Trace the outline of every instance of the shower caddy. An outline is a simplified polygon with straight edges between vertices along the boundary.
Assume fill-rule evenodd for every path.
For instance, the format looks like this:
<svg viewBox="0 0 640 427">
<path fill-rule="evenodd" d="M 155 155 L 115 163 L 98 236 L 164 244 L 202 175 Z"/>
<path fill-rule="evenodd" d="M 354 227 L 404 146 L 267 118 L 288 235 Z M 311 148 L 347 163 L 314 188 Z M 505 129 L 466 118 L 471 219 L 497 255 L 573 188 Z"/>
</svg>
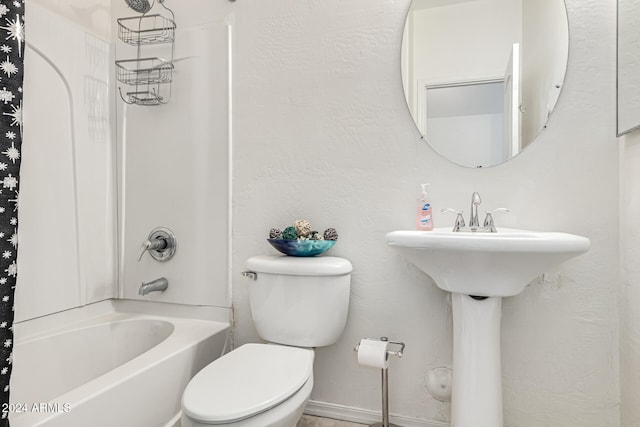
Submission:
<svg viewBox="0 0 640 427">
<path fill-rule="evenodd" d="M 147 14 L 148 10 L 140 16 L 118 18 L 118 36 L 124 43 L 136 47 L 136 57 L 131 59 L 116 60 L 116 79 L 127 87 L 124 91 L 122 87 L 117 88 L 124 103 L 148 106 L 166 104 L 171 96 L 171 87 L 174 68 L 173 59 L 176 24 L 174 12 L 164 5 L 164 0 L 158 0 L 159 4 L 169 13 L 170 17 L 157 13 Z M 164 59 L 157 56 L 147 56 L 143 54 L 147 46 L 166 44 L 166 52 L 170 55 Z"/>
</svg>

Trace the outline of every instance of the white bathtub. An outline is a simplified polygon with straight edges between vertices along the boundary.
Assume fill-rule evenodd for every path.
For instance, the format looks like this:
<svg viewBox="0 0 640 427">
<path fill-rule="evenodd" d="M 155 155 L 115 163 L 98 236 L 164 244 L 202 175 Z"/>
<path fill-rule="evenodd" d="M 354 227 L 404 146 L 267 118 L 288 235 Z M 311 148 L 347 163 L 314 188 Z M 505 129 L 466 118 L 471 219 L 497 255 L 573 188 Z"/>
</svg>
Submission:
<svg viewBox="0 0 640 427">
<path fill-rule="evenodd" d="M 16 324 L 10 398 L 9 415 L 12 427 L 170 427 L 179 425 L 181 395 L 189 380 L 203 367 L 223 353 L 229 323 L 225 321 L 227 314 L 225 308 L 195 307 L 132 301 L 106 301 L 87 307 Z"/>
</svg>

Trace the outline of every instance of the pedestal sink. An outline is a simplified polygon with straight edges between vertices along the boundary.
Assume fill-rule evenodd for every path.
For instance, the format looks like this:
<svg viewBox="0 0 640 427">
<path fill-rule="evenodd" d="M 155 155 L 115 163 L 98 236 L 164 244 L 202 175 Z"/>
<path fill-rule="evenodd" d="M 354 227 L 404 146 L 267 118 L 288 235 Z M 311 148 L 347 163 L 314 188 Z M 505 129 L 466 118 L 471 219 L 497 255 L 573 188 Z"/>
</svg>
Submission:
<svg viewBox="0 0 640 427">
<path fill-rule="evenodd" d="M 452 307 L 454 324 L 453 373 L 451 427 L 503 427 L 500 346 L 500 323 L 502 298 L 519 294 L 532 279 L 559 264 L 587 251 L 590 246 L 589 238 L 558 232 L 541 232 L 502 228 L 495 233 L 454 232 L 447 228 L 437 228 L 432 231 L 393 231 L 386 235 L 387 243 L 398 251 L 408 260 L 432 278 L 438 287 L 452 293 Z"/>
</svg>

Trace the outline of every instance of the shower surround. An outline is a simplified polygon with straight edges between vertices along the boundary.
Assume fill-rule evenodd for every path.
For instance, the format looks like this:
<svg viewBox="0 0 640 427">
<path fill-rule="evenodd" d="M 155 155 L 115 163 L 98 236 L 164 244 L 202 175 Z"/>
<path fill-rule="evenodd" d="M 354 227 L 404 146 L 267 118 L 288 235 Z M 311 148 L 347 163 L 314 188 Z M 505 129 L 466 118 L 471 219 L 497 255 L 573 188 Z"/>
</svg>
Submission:
<svg viewBox="0 0 640 427">
<path fill-rule="evenodd" d="M 181 60 L 176 70 L 171 104 L 155 107 L 122 105 L 114 81 L 115 60 L 131 53 L 115 42 L 116 19 L 134 14 L 122 0 L 71 0 L 63 2 L 28 0 L 25 19 L 31 23 L 25 51 L 25 128 L 19 217 L 21 224 L 19 270 L 15 309 L 17 338 L 21 349 L 14 360 L 17 372 L 10 380 L 16 391 L 12 404 L 46 404 L 51 399 L 71 405 L 67 413 L 9 413 L 17 425 L 85 426 L 88 414 L 112 408 L 116 395 L 153 393 L 145 378 L 162 376 L 157 369 L 167 368 L 176 385 L 167 400 L 155 400 L 167 410 L 153 421 L 130 415 L 140 408 L 129 408 L 118 425 L 172 424 L 179 411 L 180 388 L 200 367 L 221 355 L 231 314 L 228 272 L 229 236 L 229 122 L 229 65 L 232 21 L 224 21 L 229 12 L 225 3 L 201 13 L 188 7 L 180 8 L 180 24 L 175 49 Z M 121 329 L 120 316 L 175 324 L 174 332 L 163 341 L 126 361 L 126 351 L 104 365 L 91 356 L 82 358 L 89 375 L 67 389 L 53 389 L 62 382 L 53 371 L 36 376 L 30 349 L 45 348 L 77 366 L 63 354 L 80 356 L 100 331 Z M 152 229 L 160 226 L 169 227 L 177 234 L 178 244 L 175 258 L 161 263 L 147 257 L 138 262 L 140 247 Z M 166 276 L 170 285 L 166 292 L 138 295 L 139 283 Z M 51 395 L 41 396 L 30 393 L 34 380 L 44 381 L 45 374 L 50 381 L 41 388 L 53 390 Z M 108 333 L 104 342 L 106 352 L 129 347 L 127 340 L 110 340 Z M 115 422 L 106 415 L 90 423 L 110 427 Z M 103 326 L 82 330 L 81 326 L 101 322 Z M 156 329 L 132 331 L 153 335 Z M 71 316 L 75 321 L 60 320 Z"/>
</svg>

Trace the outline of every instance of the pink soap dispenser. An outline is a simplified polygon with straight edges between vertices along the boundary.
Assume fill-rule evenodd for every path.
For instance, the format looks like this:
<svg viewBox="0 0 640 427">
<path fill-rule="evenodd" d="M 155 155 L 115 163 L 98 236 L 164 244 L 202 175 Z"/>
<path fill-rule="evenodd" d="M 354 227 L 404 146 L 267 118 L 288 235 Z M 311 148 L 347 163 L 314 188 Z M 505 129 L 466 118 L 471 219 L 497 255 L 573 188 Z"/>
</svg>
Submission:
<svg viewBox="0 0 640 427">
<path fill-rule="evenodd" d="M 422 185 L 422 192 L 417 199 L 416 220 L 416 230 L 421 231 L 429 231 L 433 230 L 432 208 L 427 191 L 427 187 L 431 185 L 428 183 Z"/>
</svg>

